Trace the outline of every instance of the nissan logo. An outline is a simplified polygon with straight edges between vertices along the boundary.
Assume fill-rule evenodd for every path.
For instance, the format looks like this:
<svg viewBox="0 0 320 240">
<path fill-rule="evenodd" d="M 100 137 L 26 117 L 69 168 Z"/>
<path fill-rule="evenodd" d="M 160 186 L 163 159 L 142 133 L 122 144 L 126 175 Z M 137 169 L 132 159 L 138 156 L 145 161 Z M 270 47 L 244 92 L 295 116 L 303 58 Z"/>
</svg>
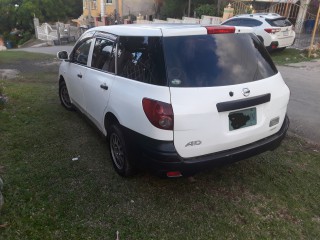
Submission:
<svg viewBox="0 0 320 240">
<path fill-rule="evenodd" d="M 242 94 L 246 97 L 248 97 L 250 94 L 250 90 L 247 88 L 243 88 L 242 90 Z"/>
</svg>

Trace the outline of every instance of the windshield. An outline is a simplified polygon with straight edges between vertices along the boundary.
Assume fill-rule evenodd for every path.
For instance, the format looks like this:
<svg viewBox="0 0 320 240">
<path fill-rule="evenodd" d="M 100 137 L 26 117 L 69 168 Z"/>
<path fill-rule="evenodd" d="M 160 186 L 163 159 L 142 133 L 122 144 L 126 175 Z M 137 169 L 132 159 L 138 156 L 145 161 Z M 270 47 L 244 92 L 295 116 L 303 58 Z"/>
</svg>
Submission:
<svg viewBox="0 0 320 240">
<path fill-rule="evenodd" d="M 288 19 L 284 18 L 279 18 L 275 19 L 266 19 L 266 20 L 271 26 L 278 27 L 287 27 L 292 25 L 292 24 Z"/>
<path fill-rule="evenodd" d="M 277 70 L 265 48 L 254 34 L 216 34 L 212 35 L 183 36 L 173 37 L 167 37 L 163 38 L 167 74 L 169 86 L 174 87 L 202 87 L 221 86 L 239 84 L 263 79 L 275 75 Z"/>
</svg>

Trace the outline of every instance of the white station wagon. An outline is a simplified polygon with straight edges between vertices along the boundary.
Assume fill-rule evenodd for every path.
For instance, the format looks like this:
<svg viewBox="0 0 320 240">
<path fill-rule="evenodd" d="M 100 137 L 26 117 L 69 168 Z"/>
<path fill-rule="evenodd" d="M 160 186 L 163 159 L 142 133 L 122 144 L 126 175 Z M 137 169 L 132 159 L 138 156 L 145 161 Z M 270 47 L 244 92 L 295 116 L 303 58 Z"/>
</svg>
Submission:
<svg viewBox="0 0 320 240">
<path fill-rule="evenodd" d="M 108 139 L 111 157 L 115 169 L 121 176 L 131 176 L 136 168 L 147 168 L 159 174 L 170 177 L 187 176 L 208 168 L 237 161 L 276 148 L 284 137 L 289 125 L 289 121 L 286 115 L 290 92 L 263 45 L 250 28 L 242 27 L 169 24 L 125 25 L 105 26 L 93 28 L 84 33 L 78 41 L 70 54 L 64 51 L 58 53 L 58 57 L 63 60 L 59 72 L 59 94 L 62 105 L 68 110 L 77 109 L 87 116 Z"/>
</svg>

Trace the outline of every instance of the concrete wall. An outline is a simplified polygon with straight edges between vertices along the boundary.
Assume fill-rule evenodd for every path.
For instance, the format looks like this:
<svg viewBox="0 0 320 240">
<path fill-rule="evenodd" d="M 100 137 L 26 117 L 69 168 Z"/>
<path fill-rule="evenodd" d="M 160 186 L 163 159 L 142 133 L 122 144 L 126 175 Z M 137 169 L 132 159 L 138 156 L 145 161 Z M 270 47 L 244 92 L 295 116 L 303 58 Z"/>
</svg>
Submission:
<svg viewBox="0 0 320 240">
<path fill-rule="evenodd" d="M 122 7 L 123 12 L 123 16 L 125 16 L 129 15 L 129 10 L 130 12 L 130 13 L 137 16 L 140 12 L 142 16 L 149 15 L 153 15 L 154 13 L 154 1 L 152 0 L 123 0 Z"/>
</svg>

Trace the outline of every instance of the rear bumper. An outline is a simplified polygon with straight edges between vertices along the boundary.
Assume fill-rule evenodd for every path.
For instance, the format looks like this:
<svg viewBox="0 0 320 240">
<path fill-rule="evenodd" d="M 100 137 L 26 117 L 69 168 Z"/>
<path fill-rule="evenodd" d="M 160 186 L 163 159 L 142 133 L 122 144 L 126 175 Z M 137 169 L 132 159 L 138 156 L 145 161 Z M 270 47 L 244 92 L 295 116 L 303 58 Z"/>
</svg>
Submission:
<svg viewBox="0 0 320 240">
<path fill-rule="evenodd" d="M 172 141 L 162 141 L 151 139 L 136 133 L 132 133 L 132 131 L 127 129 L 128 137 L 132 138 L 130 142 L 134 142 L 134 148 L 139 155 L 137 162 L 141 166 L 146 167 L 158 174 L 163 174 L 172 171 L 180 171 L 185 176 L 192 175 L 200 171 L 214 167 L 232 163 L 261 153 L 269 150 L 273 150 L 278 147 L 285 136 L 289 125 L 289 120 L 287 115 L 280 130 L 273 135 L 250 144 L 232 149 L 197 157 L 187 158 L 182 158 L 177 152 Z"/>
</svg>

